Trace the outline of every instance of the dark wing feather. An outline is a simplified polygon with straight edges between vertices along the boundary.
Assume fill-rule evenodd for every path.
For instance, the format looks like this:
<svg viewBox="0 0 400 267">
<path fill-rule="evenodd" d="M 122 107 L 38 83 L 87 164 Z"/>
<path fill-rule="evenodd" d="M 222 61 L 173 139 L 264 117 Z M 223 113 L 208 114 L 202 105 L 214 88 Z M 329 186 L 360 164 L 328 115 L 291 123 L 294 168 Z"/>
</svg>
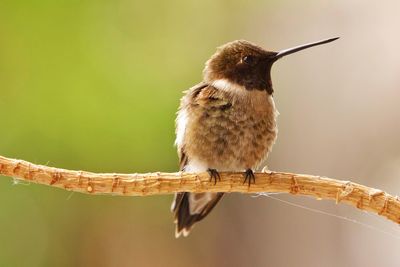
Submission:
<svg viewBox="0 0 400 267">
<path fill-rule="evenodd" d="M 180 170 L 183 171 L 185 166 L 187 165 L 189 160 L 185 152 L 184 153 L 185 149 L 184 151 L 184 146 L 182 146 L 181 150 L 180 148 L 179 166 Z"/>
<path fill-rule="evenodd" d="M 178 237 L 183 233 L 184 236 L 187 236 L 193 226 L 196 222 L 200 221 L 207 216 L 219 201 L 225 193 L 217 193 L 213 194 L 213 197 L 201 211 L 200 213 L 190 214 L 190 194 L 194 193 L 183 192 L 185 193 L 178 193 L 176 199 L 177 200 L 174 212 L 175 212 L 176 233 L 176 237 Z"/>
</svg>

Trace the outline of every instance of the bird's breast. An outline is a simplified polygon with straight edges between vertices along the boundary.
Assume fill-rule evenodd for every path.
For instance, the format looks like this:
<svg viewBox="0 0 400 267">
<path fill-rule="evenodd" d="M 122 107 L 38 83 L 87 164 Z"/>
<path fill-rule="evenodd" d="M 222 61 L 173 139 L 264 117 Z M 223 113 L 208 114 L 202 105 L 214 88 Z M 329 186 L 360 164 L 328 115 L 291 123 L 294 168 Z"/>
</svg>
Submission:
<svg viewBox="0 0 400 267">
<path fill-rule="evenodd" d="M 184 138 L 185 150 L 189 157 L 198 161 L 204 162 L 210 168 L 215 168 L 219 170 L 240 170 L 250 168 L 256 168 L 266 157 L 271 149 L 277 134 L 276 120 L 277 112 L 272 97 L 264 95 L 264 99 L 257 99 L 250 101 L 241 101 L 236 99 L 231 105 L 221 106 L 217 107 L 213 106 L 198 106 L 188 112 L 188 119 Z"/>
</svg>

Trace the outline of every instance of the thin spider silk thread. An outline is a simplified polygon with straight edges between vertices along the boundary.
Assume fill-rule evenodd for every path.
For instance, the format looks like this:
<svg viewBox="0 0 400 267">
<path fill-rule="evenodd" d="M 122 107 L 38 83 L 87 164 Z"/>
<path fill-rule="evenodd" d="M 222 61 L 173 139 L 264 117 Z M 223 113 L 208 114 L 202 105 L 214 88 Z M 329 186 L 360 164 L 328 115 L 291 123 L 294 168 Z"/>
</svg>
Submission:
<svg viewBox="0 0 400 267">
<path fill-rule="evenodd" d="M 339 219 L 359 225 L 370 229 L 390 236 L 399 240 L 400 240 L 400 236 L 383 230 L 371 225 L 343 216 L 334 214 L 320 210 L 300 205 L 300 204 L 293 203 L 289 201 L 283 200 L 279 198 L 271 196 L 271 194 L 269 193 L 260 193 L 252 197 L 257 197 L 264 196 L 274 200 L 277 201 L 281 202 L 285 204 L 299 208 L 300 208 L 313 212 L 321 214 Z M 281 194 L 279 193 L 272 193 L 275 194 Z"/>
</svg>

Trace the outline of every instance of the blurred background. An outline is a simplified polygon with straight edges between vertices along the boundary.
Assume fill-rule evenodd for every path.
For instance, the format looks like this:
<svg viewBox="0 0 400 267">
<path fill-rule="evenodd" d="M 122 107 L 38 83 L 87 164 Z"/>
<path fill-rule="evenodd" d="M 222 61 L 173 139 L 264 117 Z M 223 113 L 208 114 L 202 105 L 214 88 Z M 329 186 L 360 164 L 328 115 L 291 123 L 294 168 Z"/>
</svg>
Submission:
<svg viewBox="0 0 400 267">
<path fill-rule="evenodd" d="M 204 63 L 220 44 L 237 39 L 246 39 L 271 50 L 277 50 L 325 38 L 341 36 L 336 42 L 287 57 L 273 67 L 274 96 L 279 112 L 279 137 L 267 164 L 271 170 L 314 174 L 349 180 L 385 190 L 394 195 L 400 194 L 400 68 L 399 1 L 389 0 L 379 3 L 364 0 L 256 1 L 156 1 L 118 0 L 20 1 L 2 0 L 0 4 L 0 155 L 28 160 L 38 164 L 99 172 L 127 172 L 178 171 L 174 140 L 174 119 L 181 92 L 200 81 Z M 393 223 L 347 206 L 290 195 L 273 195 L 280 199 L 366 223 L 369 227 L 289 205 L 267 197 L 252 198 L 248 195 L 235 194 L 227 195 L 205 221 L 197 224 L 189 238 L 175 239 L 170 204 L 173 196 L 132 197 L 89 196 L 33 184 L 14 184 L 11 178 L 0 177 L 0 266 L 400 266 L 400 228 Z"/>
</svg>

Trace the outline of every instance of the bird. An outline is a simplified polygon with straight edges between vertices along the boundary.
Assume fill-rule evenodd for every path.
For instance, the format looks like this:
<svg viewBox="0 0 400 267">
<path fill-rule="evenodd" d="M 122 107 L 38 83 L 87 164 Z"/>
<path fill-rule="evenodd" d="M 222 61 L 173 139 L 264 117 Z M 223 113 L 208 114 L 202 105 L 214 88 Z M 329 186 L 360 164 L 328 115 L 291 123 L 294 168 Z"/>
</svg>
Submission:
<svg viewBox="0 0 400 267">
<path fill-rule="evenodd" d="M 178 152 L 180 170 L 186 172 L 208 172 L 215 185 L 220 179 L 219 172 L 227 171 L 234 172 L 243 172 L 245 182 L 249 186 L 256 181 L 254 173 L 266 160 L 277 138 L 277 119 L 278 113 L 273 98 L 274 91 L 271 79 L 271 67 L 280 58 L 308 48 L 337 40 L 339 36 L 286 49 L 278 52 L 268 51 L 257 45 L 245 40 L 237 40 L 221 45 L 205 64 L 202 81 L 184 92 L 184 96 L 181 98 L 176 120 L 176 138 L 175 142 Z M 175 237 L 188 236 L 195 223 L 205 218 L 222 198 L 224 193 L 200 193 L 180 192 L 175 194 L 171 209 L 174 215 L 175 229 Z"/>
</svg>

